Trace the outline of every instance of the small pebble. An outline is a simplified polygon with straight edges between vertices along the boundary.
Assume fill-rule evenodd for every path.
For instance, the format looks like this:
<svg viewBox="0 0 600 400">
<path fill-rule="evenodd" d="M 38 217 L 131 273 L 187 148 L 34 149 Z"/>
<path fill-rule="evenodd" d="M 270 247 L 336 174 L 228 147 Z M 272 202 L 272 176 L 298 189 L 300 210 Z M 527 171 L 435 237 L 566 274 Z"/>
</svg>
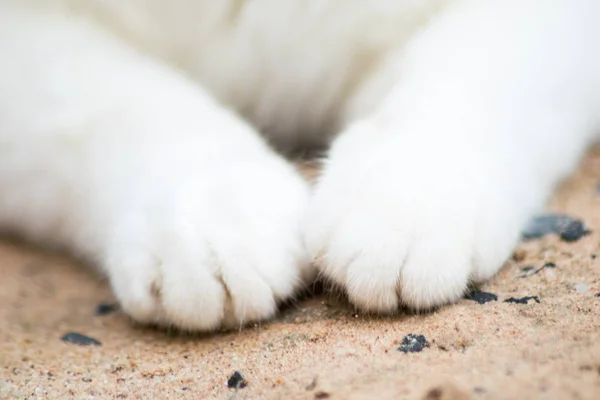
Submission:
<svg viewBox="0 0 600 400">
<path fill-rule="evenodd" d="M 101 346 L 102 344 L 101 342 L 95 339 L 85 335 L 75 332 L 69 332 L 61 337 L 62 342 L 70 343 L 82 346 L 88 346 L 92 345 L 97 346 Z"/>
<path fill-rule="evenodd" d="M 446 382 L 437 386 L 430 388 L 421 399 L 424 400 L 467 400 L 471 399 L 471 395 L 462 388 L 457 386 L 451 382 Z"/>
<path fill-rule="evenodd" d="M 545 277 L 548 279 L 554 279 L 556 276 L 556 272 L 552 269 L 547 269 L 545 273 Z"/>
<path fill-rule="evenodd" d="M 487 292 L 479 291 L 473 291 L 465 296 L 465 299 L 476 301 L 477 303 L 482 304 L 493 301 L 497 301 L 498 298 L 495 294 Z"/>
<path fill-rule="evenodd" d="M 576 292 L 581 293 L 585 293 L 589 291 L 589 289 L 588 285 L 584 284 L 578 284 L 574 287 L 576 291 Z"/>
<path fill-rule="evenodd" d="M 312 381 L 309 385 L 307 385 L 305 389 L 308 391 L 311 391 L 315 389 L 317 385 L 318 381 L 318 376 L 315 376 Z"/>
<path fill-rule="evenodd" d="M 538 239 L 550 233 L 557 233 L 560 231 L 560 227 L 569 223 L 574 220 L 566 215 L 550 214 L 538 216 L 529 221 L 522 233 L 522 237 L 526 240 L 534 239 Z"/>
<path fill-rule="evenodd" d="M 512 297 L 503 301 L 506 303 L 526 304 L 528 304 L 529 300 L 534 300 L 537 304 L 538 302 L 539 305 L 540 301 L 538 296 L 527 296 L 520 298 L 516 298 Z"/>
<path fill-rule="evenodd" d="M 247 386 L 247 382 L 243 376 L 239 371 L 235 371 L 232 375 L 228 380 L 227 382 L 227 386 L 232 389 L 238 389 L 243 388 Z"/>
<path fill-rule="evenodd" d="M 414 352 L 421 352 L 425 347 L 429 347 L 429 344 L 427 340 L 423 335 L 419 335 L 409 334 L 403 338 L 402 342 L 400 346 L 397 350 L 405 353 Z"/>
<path fill-rule="evenodd" d="M 526 251 L 522 249 L 519 249 L 514 252 L 512 257 L 514 261 L 519 262 L 523 261 L 527 256 L 527 252 Z"/>
<path fill-rule="evenodd" d="M 110 304 L 102 303 L 97 306 L 95 311 L 95 315 L 98 316 L 102 316 L 115 312 L 118 308 L 119 307 L 115 304 Z"/>
<path fill-rule="evenodd" d="M 577 220 L 566 215 L 558 214 L 545 214 L 537 217 L 531 220 L 522 232 L 522 236 L 524 240 L 538 239 L 548 234 L 554 233 L 559 235 L 563 241 L 572 242 L 577 240 L 584 236 L 588 235 L 590 232 L 581 221 Z"/>
<path fill-rule="evenodd" d="M 574 242 L 585 236 L 589 235 L 591 233 L 585 226 L 581 221 L 572 221 L 560 232 L 560 236 L 563 241 L 568 242 Z"/>
<path fill-rule="evenodd" d="M 328 393 L 323 391 L 319 391 L 314 394 L 314 398 L 317 399 L 326 399 L 332 396 Z"/>
<path fill-rule="evenodd" d="M 600 292 L 599 292 L 595 294 L 595 297 L 600 297 Z"/>
</svg>

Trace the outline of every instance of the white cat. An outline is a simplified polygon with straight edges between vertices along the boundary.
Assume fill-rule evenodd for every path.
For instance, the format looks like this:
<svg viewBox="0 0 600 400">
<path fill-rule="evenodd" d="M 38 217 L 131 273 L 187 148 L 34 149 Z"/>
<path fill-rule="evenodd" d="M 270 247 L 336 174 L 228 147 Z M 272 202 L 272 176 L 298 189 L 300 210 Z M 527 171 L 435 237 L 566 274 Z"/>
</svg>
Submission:
<svg viewBox="0 0 600 400">
<path fill-rule="evenodd" d="M 422 309 L 458 300 L 470 281 L 488 280 L 501 266 L 518 240 L 520 228 L 575 165 L 600 128 L 600 1 L 591 0 L 0 0 L 0 228 L 43 244 L 65 247 L 104 270 L 124 310 L 136 320 L 196 330 L 208 330 L 271 317 L 279 301 L 289 297 L 314 274 L 310 259 L 314 257 L 321 273 L 345 289 L 351 301 L 364 311 L 391 312 L 401 305 Z M 256 133 L 261 131 L 275 147 L 284 152 L 327 144 L 337 133 L 314 193 L 294 169 Z"/>
</svg>

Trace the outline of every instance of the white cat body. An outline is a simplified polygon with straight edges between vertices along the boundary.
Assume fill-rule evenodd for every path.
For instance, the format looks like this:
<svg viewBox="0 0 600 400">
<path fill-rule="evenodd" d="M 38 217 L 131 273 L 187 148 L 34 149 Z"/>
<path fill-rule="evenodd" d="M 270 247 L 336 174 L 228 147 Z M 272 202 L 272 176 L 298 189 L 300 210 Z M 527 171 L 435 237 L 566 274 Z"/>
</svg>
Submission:
<svg viewBox="0 0 600 400">
<path fill-rule="evenodd" d="M 390 312 L 402 304 L 423 309 L 459 299 L 470 280 L 482 281 L 496 273 L 518 239 L 520 228 L 575 165 L 600 130 L 600 58 L 598 50 L 600 3 L 594 0 L 401 0 L 239 0 L 235 1 L 183 0 L 0 0 L 0 228 L 47 245 L 64 247 L 98 265 L 107 274 L 124 310 L 137 320 L 200 330 L 235 325 L 272 316 L 278 302 L 294 294 L 314 273 L 309 261 L 314 257 L 323 275 L 344 288 L 355 304 L 364 310 Z M 284 152 L 334 143 L 313 193 L 291 165 L 270 149 L 258 131 Z"/>
</svg>

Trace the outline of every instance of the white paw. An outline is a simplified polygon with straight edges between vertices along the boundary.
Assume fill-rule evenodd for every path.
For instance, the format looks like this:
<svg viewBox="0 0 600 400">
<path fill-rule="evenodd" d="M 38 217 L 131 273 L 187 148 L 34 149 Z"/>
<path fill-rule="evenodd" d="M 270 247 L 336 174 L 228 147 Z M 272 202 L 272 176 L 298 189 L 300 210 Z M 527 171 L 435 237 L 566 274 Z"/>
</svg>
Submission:
<svg viewBox="0 0 600 400">
<path fill-rule="evenodd" d="M 306 244 L 322 274 L 346 290 L 350 300 L 361 309 L 378 312 L 391 312 L 401 306 L 424 309 L 455 301 L 463 295 L 470 281 L 482 281 L 492 276 L 501 266 L 518 240 L 520 226 L 529 211 L 514 202 L 508 188 L 493 178 L 495 174 L 467 151 L 438 144 L 410 142 L 408 137 L 385 138 L 366 125 L 358 125 L 336 142 L 309 208 L 305 232 Z"/>
<path fill-rule="evenodd" d="M 265 160 L 216 165 L 200 179 L 192 174 L 187 180 L 175 175 L 168 177 L 171 181 L 163 187 L 156 181 L 158 190 L 146 194 L 151 199 L 138 199 L 134 206 L 120 209 L 115 225 L 111 227 L 102 264 L 109 275 L 113 289 L 125 312 L 138 321 L 195 330 L 210 330 L 222 327 L 239 327 L 248 322 L 270 318 L 276 311 L 278 302 L 291 296 L 311 275 L 309 259 L 301 240 L 300 224 L 308 197 L 308 187 L 295 171 L 281 161 L 265 157 Z"/>
</svg>

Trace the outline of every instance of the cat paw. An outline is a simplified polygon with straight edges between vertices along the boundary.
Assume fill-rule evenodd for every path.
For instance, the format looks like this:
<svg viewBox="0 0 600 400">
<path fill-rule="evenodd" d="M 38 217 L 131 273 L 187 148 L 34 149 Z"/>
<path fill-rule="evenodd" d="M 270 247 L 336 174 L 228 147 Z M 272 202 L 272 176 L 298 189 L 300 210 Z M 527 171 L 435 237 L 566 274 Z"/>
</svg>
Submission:
<svg viewBox="0 0 600 400">
<path fill-rule="evenodd" d="M 109 276 L 112 287 L 125 312 L 138 322 L 177 327 L 185 330 L 206 331 L 226 327 L 240 327 L 249 322 L 265 320 L 276 313 L 278 303 L 292 296 L 312 275 L 308 256 L 301 240 L 300 223 L 308 197 L 308 187 L 295 171 L 282 163 L 265 163 L 224 166 L 226 173 L 215 167 L 212 183 L 206 176 L 201 180 L 182 182 L 175 175 L 162 193 L 155 192 L 153 199 L 119 214 L 117 222 L 112 226 L 102 263 Z"/>
<path fill-rule="evenodd" d="M 431 149 L 437 144 L 423 145 L 378 137 L 371 131 L 358 129 L 339 139 L 333 148 L 310 205 L 305 228 L 305 242 L 322 275 L 345 290 L 351 302 L 362 310 L 386 313 L 403 306 L 415 309 L 428 309 L 458 300 L 465 292 L 470 282 L 486 280 L 499 270 L 518 240 L 520 226 L 527 212 L 513 202 L 500 183 L 492 180 L 493 174 L 468 153 L 442 146 Z"/>
</svg>

